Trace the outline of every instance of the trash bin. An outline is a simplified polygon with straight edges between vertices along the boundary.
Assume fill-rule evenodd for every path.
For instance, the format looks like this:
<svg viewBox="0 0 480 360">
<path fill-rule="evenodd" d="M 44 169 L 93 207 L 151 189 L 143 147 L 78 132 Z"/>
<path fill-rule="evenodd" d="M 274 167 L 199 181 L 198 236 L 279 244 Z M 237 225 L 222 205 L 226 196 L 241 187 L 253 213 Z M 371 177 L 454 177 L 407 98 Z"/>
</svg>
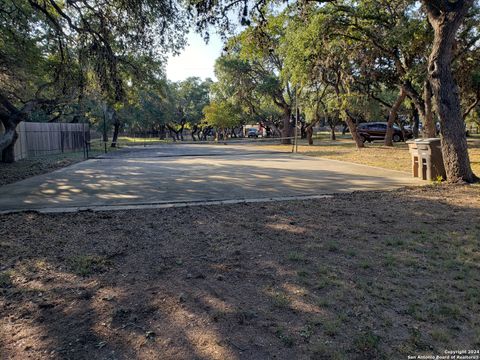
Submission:
<svg viewBox="0 0 480 360">
<path fill-rule="evenodd" d="M 408 141 L 409 150 L 412 156 L 412 173 L 414 177 L 420 177 L 424 180 L 434 180 L 441 176 L 444 179 L 446 179 L 446 174 L 443 162 L 443 158 L 441 150 L 441 140 L 438 138 L 430 138 L 426 139 L 420 139 L 412 141 Z"/>
</svg>

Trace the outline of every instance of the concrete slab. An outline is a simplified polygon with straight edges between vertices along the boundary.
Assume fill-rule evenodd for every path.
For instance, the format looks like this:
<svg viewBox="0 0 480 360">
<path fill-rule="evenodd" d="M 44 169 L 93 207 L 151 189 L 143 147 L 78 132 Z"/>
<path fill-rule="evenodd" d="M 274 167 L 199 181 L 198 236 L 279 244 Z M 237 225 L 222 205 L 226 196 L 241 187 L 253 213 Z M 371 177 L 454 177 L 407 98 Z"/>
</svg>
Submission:
<svg viewBox="0 0 480 360">
<path fill-rule="evenodd" d="M 34 177 L 12 184 L 0 187 L 0 212 L 44 209 L 114 207 L 207 201 L 215 201 L 306 196 L 363 190 L 388 190 L 408 185 L 423 184 L 420 180 L 415 180 L 407 173 L 400 172 L 332 160 L 259 150 L 247 145 L 188 145 L 177 144 L 132 148 L 120 151 L 70 166 L 51 173 Z"/>
</svg>

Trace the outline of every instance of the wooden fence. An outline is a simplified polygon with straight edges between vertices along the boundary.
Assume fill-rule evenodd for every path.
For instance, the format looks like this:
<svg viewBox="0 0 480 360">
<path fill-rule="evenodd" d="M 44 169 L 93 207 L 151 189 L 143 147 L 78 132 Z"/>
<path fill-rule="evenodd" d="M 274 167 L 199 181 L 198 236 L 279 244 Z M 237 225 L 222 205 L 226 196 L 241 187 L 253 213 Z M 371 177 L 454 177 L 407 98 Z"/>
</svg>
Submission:
<svg viewBox="0 0 480 360">
<path fill-rule="evenodd" d="M 65 152 L 84 151 L 86 143 L 90 138 L 89 125 L 84 123 L 77 124 L 65 123 L 45 123 L 21 122 L 17 127 L 18 138 L 14 148 L 15 152 L 15 159 L 17 160 L 39 156 L 59 154 Z M 0 122 L 0 133 L 5 132 Z"/>
</svg>

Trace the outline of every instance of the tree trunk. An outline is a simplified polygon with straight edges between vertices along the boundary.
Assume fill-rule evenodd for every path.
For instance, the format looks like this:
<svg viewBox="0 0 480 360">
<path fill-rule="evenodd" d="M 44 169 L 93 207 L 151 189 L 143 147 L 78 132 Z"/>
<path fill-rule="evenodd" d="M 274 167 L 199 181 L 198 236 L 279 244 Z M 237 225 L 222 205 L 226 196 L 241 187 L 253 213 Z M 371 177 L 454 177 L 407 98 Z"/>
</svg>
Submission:
<svg viewBox="0 0 480 360">
<path fill-rule="evenodd" d="M 159 139 L 162 140 L 164 140 L 166 138 L 166 134 L 165 125 L 160 125 L 159 135 Z"/>
<path fill-rule="evenodd" d="M 114 130 L 112 138 L 111 147 L 113 148 L 117 147 L 117 145 L 119 130 L 120 124 L 116 123 L 114 125 Z"/>
<path fill-rule="evenodd" d="M 336 111 L 335 117 L 327 116 L 325 116 L 325 118 L 324 122 L 327 123 L 330 128 L 330 140 L 335 141 L 336 139 L 336 134 L 335 129 L 339 121 L 338 120 L 339 113 L 337 112 Z"/>
<path fill-rule="evenodd" d="M 348 110 L 345 110 L 345 115 L 346 113 L 345 120 L 347 125 L 349 129 L 353 139 L 355 142 L 358 149 L 360 148 L 364 148 L 365 147 L 364 143 L 360 137 L 357 132 L 356 122 L 353 117 Z"/>
<path fill-rule="evenodd" d="M 306 124 L 302 122 L 301 125 L 300 134 L 301 132 L 301 139 L 303 139 L 307 138 L 307 131 L 306 127 L 307 128 Z M 313 133 L 313 128 L 312 130 L 312 135 Z"/>
<path fill-rule="evenodd" d="M 290 137 L 292 132 L 291 129 L 290 118 L 291 120 L 291 111 L 289 107 L 284 107 L 283 125 L 282 134 L 282 139 L 281 143 L 284 144 L 291 144 L 291 140 Z"/>
<path fill-rule="evenodd" d="M 183 141 L 184 141 L 183 133 L 185 125 L 185 123 L 182 123 L 181 126 L 180 130 L 178 132 L 180 136 L 180 140 Z"/>
<path fill-rule="evenodd" d="M 11 163 L 15 162 L 15 154 L 14 150 L 15 144 L 18 138 L 18 134 L 15 128 L 14 129 L 9 131 L 12 135 L 7 135 L 8 139 L 10 137 L 9 144 L 4 147 L 2 151 L 2 156 L 1 158 L 3 163 Z M 6 132 L 5 136 L 8 133 Z"/>
<path fill-rule="evenodd" d="M 436 128 L 434 120 L 433 112 L 432 95 L 433 97 L 431 84 L 428 80 L 425 82 L 424 89 L 425 114 L 424 123 L 424 136 L 427 138 L 432 138 L 436 137 Z"/>
<path fill-rule="evenodd" d="M 305 131 L 309 146 L 314 144 L 313 139 L 313 128 L 312 126 L 308 126 Z"/>
<path fill-rule="evenodd" d="M 406 141 L 407 139 L 405 130 L 404 126 L 402 122 L 398 120 L 398 117 L 396 120 L 396 123 L 399 127 L 401 131 L 403 140 Z"/>
<path fill-rule="evenodd" d="M 269 127 L 271 130 L 271 136 L 274 137 L 280 137 L 282 136 L 282 132 L 280 131 L 278 127 L 275 123 L 273 119 L 269 120 L 267 118 L 264 122 L 268 128 Z"/>
<path fill-rule="evenodd" d="M 475 177 L 472 171 L 468 153 L 464 121 L 462 115 L 458 87 L 454 79 L 451 67 L 455 37 L 458 29 L 473 3 L 473 0 L 458 1 L 454 2 L 450 1 L 430 1 L 424 0 L 423 2 L 427 10 L 429 20 L 434 30 L 434 39 L 428 65 L 428 75 L 435 101 L 435 108 L 440 120 L 443 158 L 448 182 L 454 183 L 461 182 L 473 182 Z"/>
<path fill-rule="evenodd" d="M 31 110 L 32 103 L 28 104 L 21 110 L 17 109 L 7 98 L 0 94 L 0 120 L 4 128 L 4 134 L 0 136 L 0 149 L 1 161 L 7 163 L 11 163 L 15 162 L 14 146 L 18 138 L 18 135 L 16 129 L 19 123 L 26 120 L 27 116 L 27 112 Z"/>
<path fill-rule="evenodd" d="M 42 103 L 46 103 L 48 102 L 37 100 L 32 100 L 28 102 L 20 109 L 19 109 L 13 104 L 10 101 L 6 96 L 0 93 L 0 120 L 4 128 L 5 132 L 0 138 L 0 151 L 2 162 L 15 162 L 14 147 L 18 136 L 16 129 L 19 123 L 26 120 L 36 106 Z"/>
<path fill-rule="evenodd" d="M 406 93 L 403 87 L 401 87 L 400 92 L 395 102 L 390 110 L 388 119 L 387 124 L 387 130 L 384 141 L 384 145 L 387 146 L 393 146 L 393 132 L 394 134 L 393 127 L 394 123 L 397 117 L 398 112 L 406 96 Z"/>
<path fill-rule="evenodd" d="M 330 139 L 333 141 L 337 140 L 336 139 L 335 127 L 334 126 L 332 127 L 331 125 L 330 129 L 331 129 L 330 135 Z"/>
<path fill-rule="evenodd" d="M 413 135 L 413 136 L 415 139 L 419 137 L 419 115 L 418 110 L 415 106 L 413 102 L 411 102 L 411 118 L 410 122 L 413 123 L 412 129 Z"/>
<path fill-rule="evenodd" d="M 192 131 L 191 133 L 192 139 L 193 141 L 197 141 L 196 137 L 195 136 L 199 131 L 199 129 L 197 125 L 193 125 Z M 198 136 L 199 138 L 200 141 L 200 136 Z"/>
<path fill-rule="evenodd" d="M 201 130 L 200 136 L 199 136 L 202 141 L 207 141 L 208 131 L 209 133 L 210 129 L 207 125 L 207 127 L 203 127 Z"/>
<path fill-rule="evenodd" d="M 309 145 L 313 145 L 313 129 L 316 124 L 321 120 L 317 117 L 317 119 L 307 126 L 305 128 L 306 137 Z"/>
<path fill-rule="evenodd" d="M 117 147 L 117 144 L 120 126 L 121 125 L 118 117 L 114 109 L 112 115 L 112 116 L 114 131 L 113 133 L 111 146 L 112 148 Z"/>
<path fill-rule="evenodd" d="M 1 158 L 2 162 L 13 162 L 15 161 L 5 161 L 11 159 L 11 156 L 8 156 L 8 152 L 11 152 L 11 150 L 14 146 L 16 140 L 18 136 L 16 132 L 16 125 L 7 118 L 9 117 L 5 115 L 5 120 L 1 121 L 4 127 L 4 134 L 0 135 L 0 150 Z"/>
<path fill-rule="evenodd" d="M 403 85 L 408 95 L 411 99 L 415 106 L 419 115 L 423 122 L 423 136 L 428 137 L 435 137 L 435 127 L 432 109 L 432 95 L 431 86 L 429 82 L 427 81 L 424 83 L 423 96 L 424 97 L 420 96 L 411 83 L 412 82 L 407 81 Z"/>
</svg>

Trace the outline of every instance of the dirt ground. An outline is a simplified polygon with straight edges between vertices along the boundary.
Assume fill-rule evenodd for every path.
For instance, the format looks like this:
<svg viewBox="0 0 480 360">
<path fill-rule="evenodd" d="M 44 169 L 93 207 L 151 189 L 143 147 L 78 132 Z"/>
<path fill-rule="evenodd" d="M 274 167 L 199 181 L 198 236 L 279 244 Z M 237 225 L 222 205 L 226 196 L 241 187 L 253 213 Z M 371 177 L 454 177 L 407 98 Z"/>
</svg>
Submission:
<svg viewBox="0 0 480 360">
<path fill-rule="evenodd" d="M 367 192 L 337 195 L 330 199 L 307 201 L 132 211 L 46 215 L 27 213 L 0 216 L 0 359 L 406 359 L 407 355 L 441 354 L 448 349 L 480 349 L 480 186 L 451 187 L 438 185 L 390 192 Z"/>
<path fill-rule="evenodd" d="M 12 183 L 34 176 L 50 172 L 60 168 L 62 168 L 83 160 L 83 153 L 74 153 L 72 154 L 50 156 L 27 159 L 20 160 L 14 163 L 10 164 L 0 162 L 0 186 Z"/>
</svg>

